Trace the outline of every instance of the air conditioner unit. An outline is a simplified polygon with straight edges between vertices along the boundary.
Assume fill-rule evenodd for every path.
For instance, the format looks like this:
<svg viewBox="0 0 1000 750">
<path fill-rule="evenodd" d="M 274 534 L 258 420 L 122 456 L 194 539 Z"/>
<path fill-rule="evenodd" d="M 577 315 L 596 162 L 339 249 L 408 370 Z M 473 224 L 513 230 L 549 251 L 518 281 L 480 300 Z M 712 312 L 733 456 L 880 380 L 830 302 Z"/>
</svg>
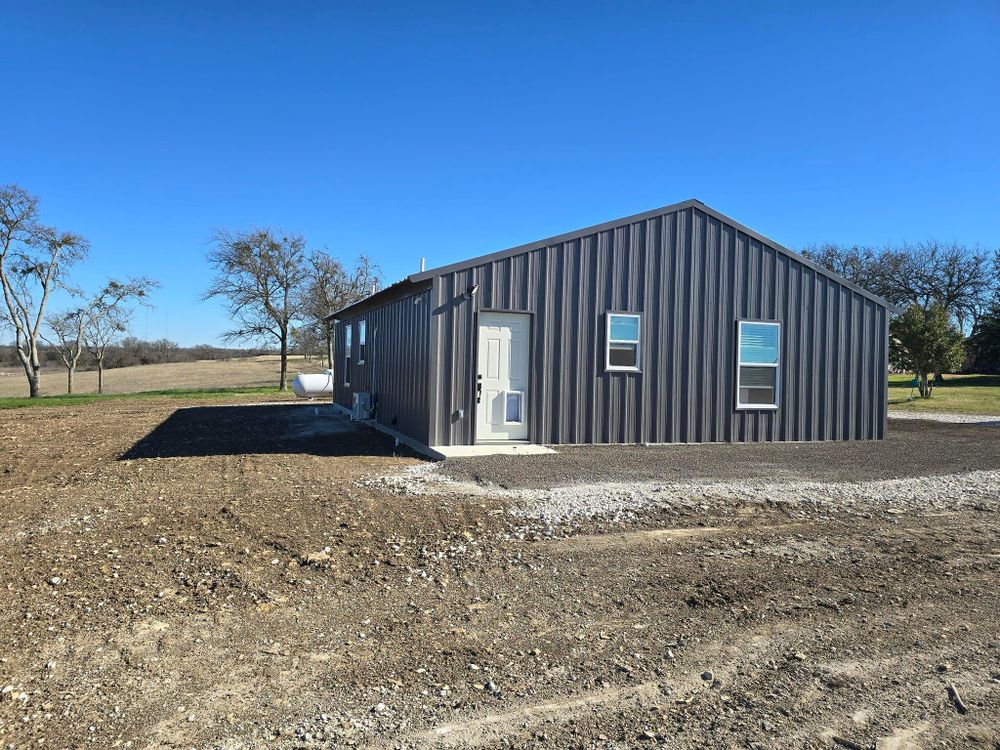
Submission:
<svg viewBox="0 0 1000 750">
<path fill-rule="evenodd" d="M 371 403 L 370 394 L 366 392 L 355 392 L 353 395 L 352 410 L 352 420 L 359 421 L 367 420 L 370 416 L 371 410 Z"/>
</svg>

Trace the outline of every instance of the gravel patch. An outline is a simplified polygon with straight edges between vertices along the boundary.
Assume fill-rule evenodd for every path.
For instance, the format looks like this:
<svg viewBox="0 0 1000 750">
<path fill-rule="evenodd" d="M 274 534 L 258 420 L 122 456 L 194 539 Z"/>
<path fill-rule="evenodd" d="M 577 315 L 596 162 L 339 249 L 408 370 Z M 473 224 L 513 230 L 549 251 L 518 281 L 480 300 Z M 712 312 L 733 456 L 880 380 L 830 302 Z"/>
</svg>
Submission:
<svg viewBox="0 0 1000 750">
<path fill-rule="evenodd" d="M 557 454 L 522 456 L 481 456 L 450 459 L 441 464 L 440 472 L 453 478 L 514 489 L 549 489 L 574 485 L 639 482 L 740 481 L 862 482 L 925 476 L 960 474 L 985 470 L 1000 470 L 1000 430 L 984 429 L 978 425 L 906 420 L 892 420 L 887 439 L 879 441 L 841 441 L 798 443 L 758 443 L 643 445 L 586 445 L 558 446 Z"/>
<path fill-rule="evenodd" d="M 747 504 L 861 514 L 942 511 L 969 509 L 994 512 L 1000 509 L 1000 471 L 978 471 L 970 473 L 861 482 L 829 483 L 812 482 L 724 481 L 651 482 L 634 484 L 606 483 L 567 486 L 548 489 L 513 489 L 456 480 L 437 472 L 433 464 L 409 468 L 400 475 L 366 479 L 363 484 L 403 494 L 457 494 L 467 496 L 487 496 L 511 501 L 506 514 L 521 520 L 539 522 L 544 526 L 553 527 L 593 520 L 631 522 L 651 511 L 685 511 L 711 509 L 716 512 Z"/>
<path fill-rule="evenodd" d="M 1000 416 L 951 413 L 928 413 L 913 411 L 907 411 L 889 410 L 888 415 L 891 420 L 915 420 L 939 422 L 953 424 L 974 424 L 982 426 L 1000 426 Z"/>
</svg>

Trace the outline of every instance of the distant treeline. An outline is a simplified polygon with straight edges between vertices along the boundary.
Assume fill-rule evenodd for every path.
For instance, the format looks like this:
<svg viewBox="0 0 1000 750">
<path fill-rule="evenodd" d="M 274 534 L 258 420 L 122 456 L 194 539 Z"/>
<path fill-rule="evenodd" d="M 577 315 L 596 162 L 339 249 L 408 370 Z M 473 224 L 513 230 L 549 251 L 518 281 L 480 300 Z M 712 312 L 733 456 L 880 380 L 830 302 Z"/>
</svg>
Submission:
<svg viewBox="0 0 1000 750">
<path fill-rule="evenodd" d="M 105 368 L 114 368 L 138 365 L 216 360 L 249 357 L 272 353 L 269 349 L 258 348 L 244 349 L 219 347 L 207 344 L 184 347 L 168 339 L 162 339 L 149 341 L 134 337 L 126 337 L 120 343 L 108 345 L 105 356 Z M 8 343 L 0 346 L 0 369 L 21 371 L 14 344 Z M 58 349 L 51 346 L 41 346 L 39 352 L 43 367 L 63 368 Z M 84 352 L 81 357 L 79 369 L 93 369 L 97 366 L 92 356 Z"/>
</svg>

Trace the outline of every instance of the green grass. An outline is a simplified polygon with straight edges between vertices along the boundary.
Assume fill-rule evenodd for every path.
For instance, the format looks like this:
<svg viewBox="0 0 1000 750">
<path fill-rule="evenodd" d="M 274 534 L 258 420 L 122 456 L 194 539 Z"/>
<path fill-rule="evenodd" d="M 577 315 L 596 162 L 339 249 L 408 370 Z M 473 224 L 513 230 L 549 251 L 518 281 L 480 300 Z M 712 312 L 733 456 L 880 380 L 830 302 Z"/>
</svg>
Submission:
<svg viewBox="0 0 1000 750">
<path fill-rule="evenodd" d="M 97 401 L 154 398 L 169 398 L 199 400 L 220 398 L 243 395 L 273 396 L 280 395 L 290 398 L 293 394 L 289 391 L 283 393 L 276 387 L 240 387 L 236 388 L 201 389 L 180 389 L 158 390 L 129 393 L 115 393 L 99 395 L 94 393 L 37 397 L 33 399 L 26 397 L 0 397 L 0 409 L 8 409 L 86 405 Z"/>
<path fill-rule="evenodd" d="M 945 375 L 944 385 L 935 387 L 930 399 L 922 399 L 914 388 L 915 399 L 910 400 L 912 375 L 894 374 L 889 376 L 889 408 L 895 410 L 966 413 L 971 414 L 1000 415 L 1000 375 Z"/>
</svg>

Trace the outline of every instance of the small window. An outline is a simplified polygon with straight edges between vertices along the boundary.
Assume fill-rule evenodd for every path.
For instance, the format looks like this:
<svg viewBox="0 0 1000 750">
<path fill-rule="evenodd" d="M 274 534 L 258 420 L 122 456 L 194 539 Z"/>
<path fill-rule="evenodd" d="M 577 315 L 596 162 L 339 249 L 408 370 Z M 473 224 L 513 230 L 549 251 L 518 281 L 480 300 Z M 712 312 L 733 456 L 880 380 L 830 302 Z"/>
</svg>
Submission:
<svg viewBox="0 0 1000 750">
<path fill-rule="evenodd" d="M 350 366 L 353 332 L 353 328 L 351 324 L 346 324 L 344 329 L 345 333 L 345 340 L 344 373 L 344 377 L 343 381 L 345 386 L 350 386 Z"/>
<path fill-rule="evenodd" d="M 505 391 L 505 399 L 504 403 L 505 407 L 505 424 L 523 424 L 523 399 L 524 393 L 521 391 Z"/>
<path fill-rule="evenodd" d="M 608 312 L 607 317 L 607 338 L 606 369 L 612 370 L 638 371 L 640 367 L 640 315 L 634 314 L 621 314 Z"/>
<path fill-rule="evenodd" d="M 358 364 L 361 365 L 365 363 L 366 357 L 366 320 L 361 320 L 358 325 L 359 329 L 359 343 L 358 347 L 359 351 Z"/>
<path fill-rule="evenodd" d="M 780 323 L 774 322 L 740 321 L 738 325 L 738 337 L 737 390 L 736 405 L 737 409 L 776 409 L 778 405 L 780 374 Z"/>
</svg>

